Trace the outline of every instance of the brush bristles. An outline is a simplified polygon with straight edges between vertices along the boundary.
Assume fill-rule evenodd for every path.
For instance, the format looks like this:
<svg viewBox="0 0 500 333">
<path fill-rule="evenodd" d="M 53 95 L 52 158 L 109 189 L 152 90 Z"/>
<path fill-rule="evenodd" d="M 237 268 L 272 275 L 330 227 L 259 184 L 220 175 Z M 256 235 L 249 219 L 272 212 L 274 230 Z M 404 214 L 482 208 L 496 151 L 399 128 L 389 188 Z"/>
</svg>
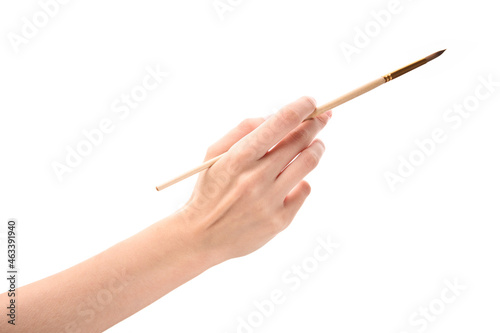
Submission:
<svg viewBox="0 0 500 333">
<path fill-rule="evenodd" d="M 438 57 L 446 51 L 446 49 L 444 49 L 426 57 L 425 59 L 428 61 L 430 61 Z"/>
</svg>

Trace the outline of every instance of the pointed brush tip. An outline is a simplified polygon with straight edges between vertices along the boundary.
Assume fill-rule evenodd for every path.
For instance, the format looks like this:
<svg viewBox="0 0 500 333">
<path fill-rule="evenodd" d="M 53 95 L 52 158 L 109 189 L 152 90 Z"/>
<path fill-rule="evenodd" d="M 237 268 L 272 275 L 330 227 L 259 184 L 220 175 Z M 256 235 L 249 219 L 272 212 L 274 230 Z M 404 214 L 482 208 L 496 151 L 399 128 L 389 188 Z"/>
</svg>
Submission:
<svg viewBox="0 0 500 333">
<path fill-rule="evenodd" d="M 443 49 L 443 50 L 436 52 L 426 57 L 427 61 L 430 61 L 438 57 L 443 54 L 446 50 L 447 49 Z"/>
</svg>

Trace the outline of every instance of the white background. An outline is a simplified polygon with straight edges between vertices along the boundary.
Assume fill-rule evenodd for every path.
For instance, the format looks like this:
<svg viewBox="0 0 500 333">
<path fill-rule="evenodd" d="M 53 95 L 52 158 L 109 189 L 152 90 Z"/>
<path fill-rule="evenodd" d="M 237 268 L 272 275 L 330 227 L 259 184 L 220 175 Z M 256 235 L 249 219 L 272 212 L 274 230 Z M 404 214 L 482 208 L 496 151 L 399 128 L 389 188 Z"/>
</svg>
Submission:
<svg viewBox="0 0 500 333">
<path fill-rule="evenodd" d="M 421 307 L 437 304 L 447 278 L 468 287 L 422 332 L 490 332 L 499 330 L 498 314 L 500 310 L 499 225 L 499 86 L 456 129 L 442 118 L 448 109 L 472 97 L 481 76 L 499 82 L 498 12 L 493 1 L 401 1 L 398 13 L 380 31 L 372 30 L 369 43 L 349 58 L 341 50 L 342 42 L 353 45 L 357 29 L 376 28 L 372 14 L 388 8 L 390 1 L 292 1 L 232 0 L 232 10 L 219 15 L 211 1 L 70 1 L 42 28 L 15 52 L 8 33 L 22 34 L 23 20 L 42 10 L 36 0 L 1 3 L 0 7 L 0 114 L 0 216 L 4 233 L 7 219 L 15 216 L 19 222 L 19 249 L 20 285 L 31 283 L 87 259 L 175 211 L 189 196 L 196 177 L 158 193 L 154 186 L 201 162 L 207 147 L 245 118 L 267 115 L 304 94 L 315 97 L 320 105 L 370 80 L 441 49 L 448 49 L 440 58 L 403 77 L 336 109 L 329 125 L 319 136 L 326 144 L 326 152 L 318 168 L 307 177 L 313 192 L 289 228 L 256 253 L 216 266 L 108 331 L 113 332 L 237 332 L 238 317 L 246 319 L 257 310 L 253 302 L 268 299 L 273 288 L 284 291 L 287 297 L 253 332 L 417 332 L 421 326 L 410 325 L 409 318 Z M 55 161 L 64 163 L 67 145 L 74 148 L 84 137 L 81 131 L 95 129 L 103 118 L 111 118 L 116 128 L 60 182 L 51 165 Z M 397 171 L 400 156 L 407 158 L 417 147 L 414 141 L 429 138 L 436 127 L 444 130 L 448 138 L 392 192 L 383 174 Z M 112 102 L 141 82 L 148 66 L 169 72 L 168 78 L 122 121 L 112 110 Z M 281 276 L 313 254 L 319 236 L 340 241 L 341 247 L 293 292 Z"/>
</svg>

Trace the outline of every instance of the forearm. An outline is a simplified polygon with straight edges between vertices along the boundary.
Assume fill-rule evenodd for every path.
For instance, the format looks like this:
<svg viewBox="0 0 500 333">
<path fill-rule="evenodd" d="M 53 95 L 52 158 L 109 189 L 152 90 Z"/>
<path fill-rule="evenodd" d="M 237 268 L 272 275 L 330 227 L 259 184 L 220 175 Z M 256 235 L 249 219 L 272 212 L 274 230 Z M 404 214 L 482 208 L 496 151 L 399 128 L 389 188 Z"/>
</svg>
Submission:
<svg viewBox="0 0 500 333">
<path fill-rule="evenodd" d="M 23 331 L 52 332 L 100 332 L 112 326 L 155 301 L 166 294 L 209 268 L 212 263 L 199 251 L 195 250 L 194 241 L 186 230 L 180 230 L 183 225 L 175 214 L 170 217 L 160 221 L 130 238 L 83 262 L 64 271 L 18 289 L 19 300 L 17 328 Z M 1 297 L 3 305 L 7 299 L 4 293 Z M 0 331 L 7 324 L 2 320 Z"/>
<path fill-rule="evenodd" d="M 114 246 L 92 258 L 67 270 L 21 288 L 17 291 L 19 303 L 16 327 L 24 332 L 100 332 L 133 314 L 214 265 L 229 259 L 246 255 L 258 249 L 287 227 L 310 193 L 310 186 L 303 179 L 318 163 L 324 151 L 324 143 L 313 138 L 327 123 L 331 113 L 326 113 L 308 121 L 302 121 L 315 110 L 315 102 L 309 98 L 302 98 L 285 107 L 268 119 L 258 118 L 244 121 L 208 149 L 205 161 L 220 154 L 228 152 L 208 169 L 200 173 L 192 196 L 181 210 L 132 237 Z M 7 304 L 7 295 L 0 296 L 0 304 Z M 8 324 L 4 320 L 0 325 L 0 331 L 6 330 Z"/>
</svg>

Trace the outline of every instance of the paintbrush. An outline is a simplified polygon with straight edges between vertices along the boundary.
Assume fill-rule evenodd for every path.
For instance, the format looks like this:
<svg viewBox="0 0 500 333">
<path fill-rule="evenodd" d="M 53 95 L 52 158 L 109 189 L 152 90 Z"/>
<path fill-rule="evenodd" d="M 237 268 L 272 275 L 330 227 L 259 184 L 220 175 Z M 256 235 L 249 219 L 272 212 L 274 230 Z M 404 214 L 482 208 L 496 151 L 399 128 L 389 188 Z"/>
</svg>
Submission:
<svg viewBox="0 0 500 333">
<path fill-rule="evenodd" d="M 440 56 L 446 49 L 434 53 L 388 74 L 378 78 L 359 87 L 319 107 L 307 117 L 304 121 L 318 116 L 323 113 L 359 96 L 375 88 L 415 69 Z M 158 191 L 162 190 L 180 181 L 189 177 L 210 167 L 226 153 L 224 153 L 203 163 L 197 167 L 192 169 L 165 183 L 156 187 Z"/>
</svg>

